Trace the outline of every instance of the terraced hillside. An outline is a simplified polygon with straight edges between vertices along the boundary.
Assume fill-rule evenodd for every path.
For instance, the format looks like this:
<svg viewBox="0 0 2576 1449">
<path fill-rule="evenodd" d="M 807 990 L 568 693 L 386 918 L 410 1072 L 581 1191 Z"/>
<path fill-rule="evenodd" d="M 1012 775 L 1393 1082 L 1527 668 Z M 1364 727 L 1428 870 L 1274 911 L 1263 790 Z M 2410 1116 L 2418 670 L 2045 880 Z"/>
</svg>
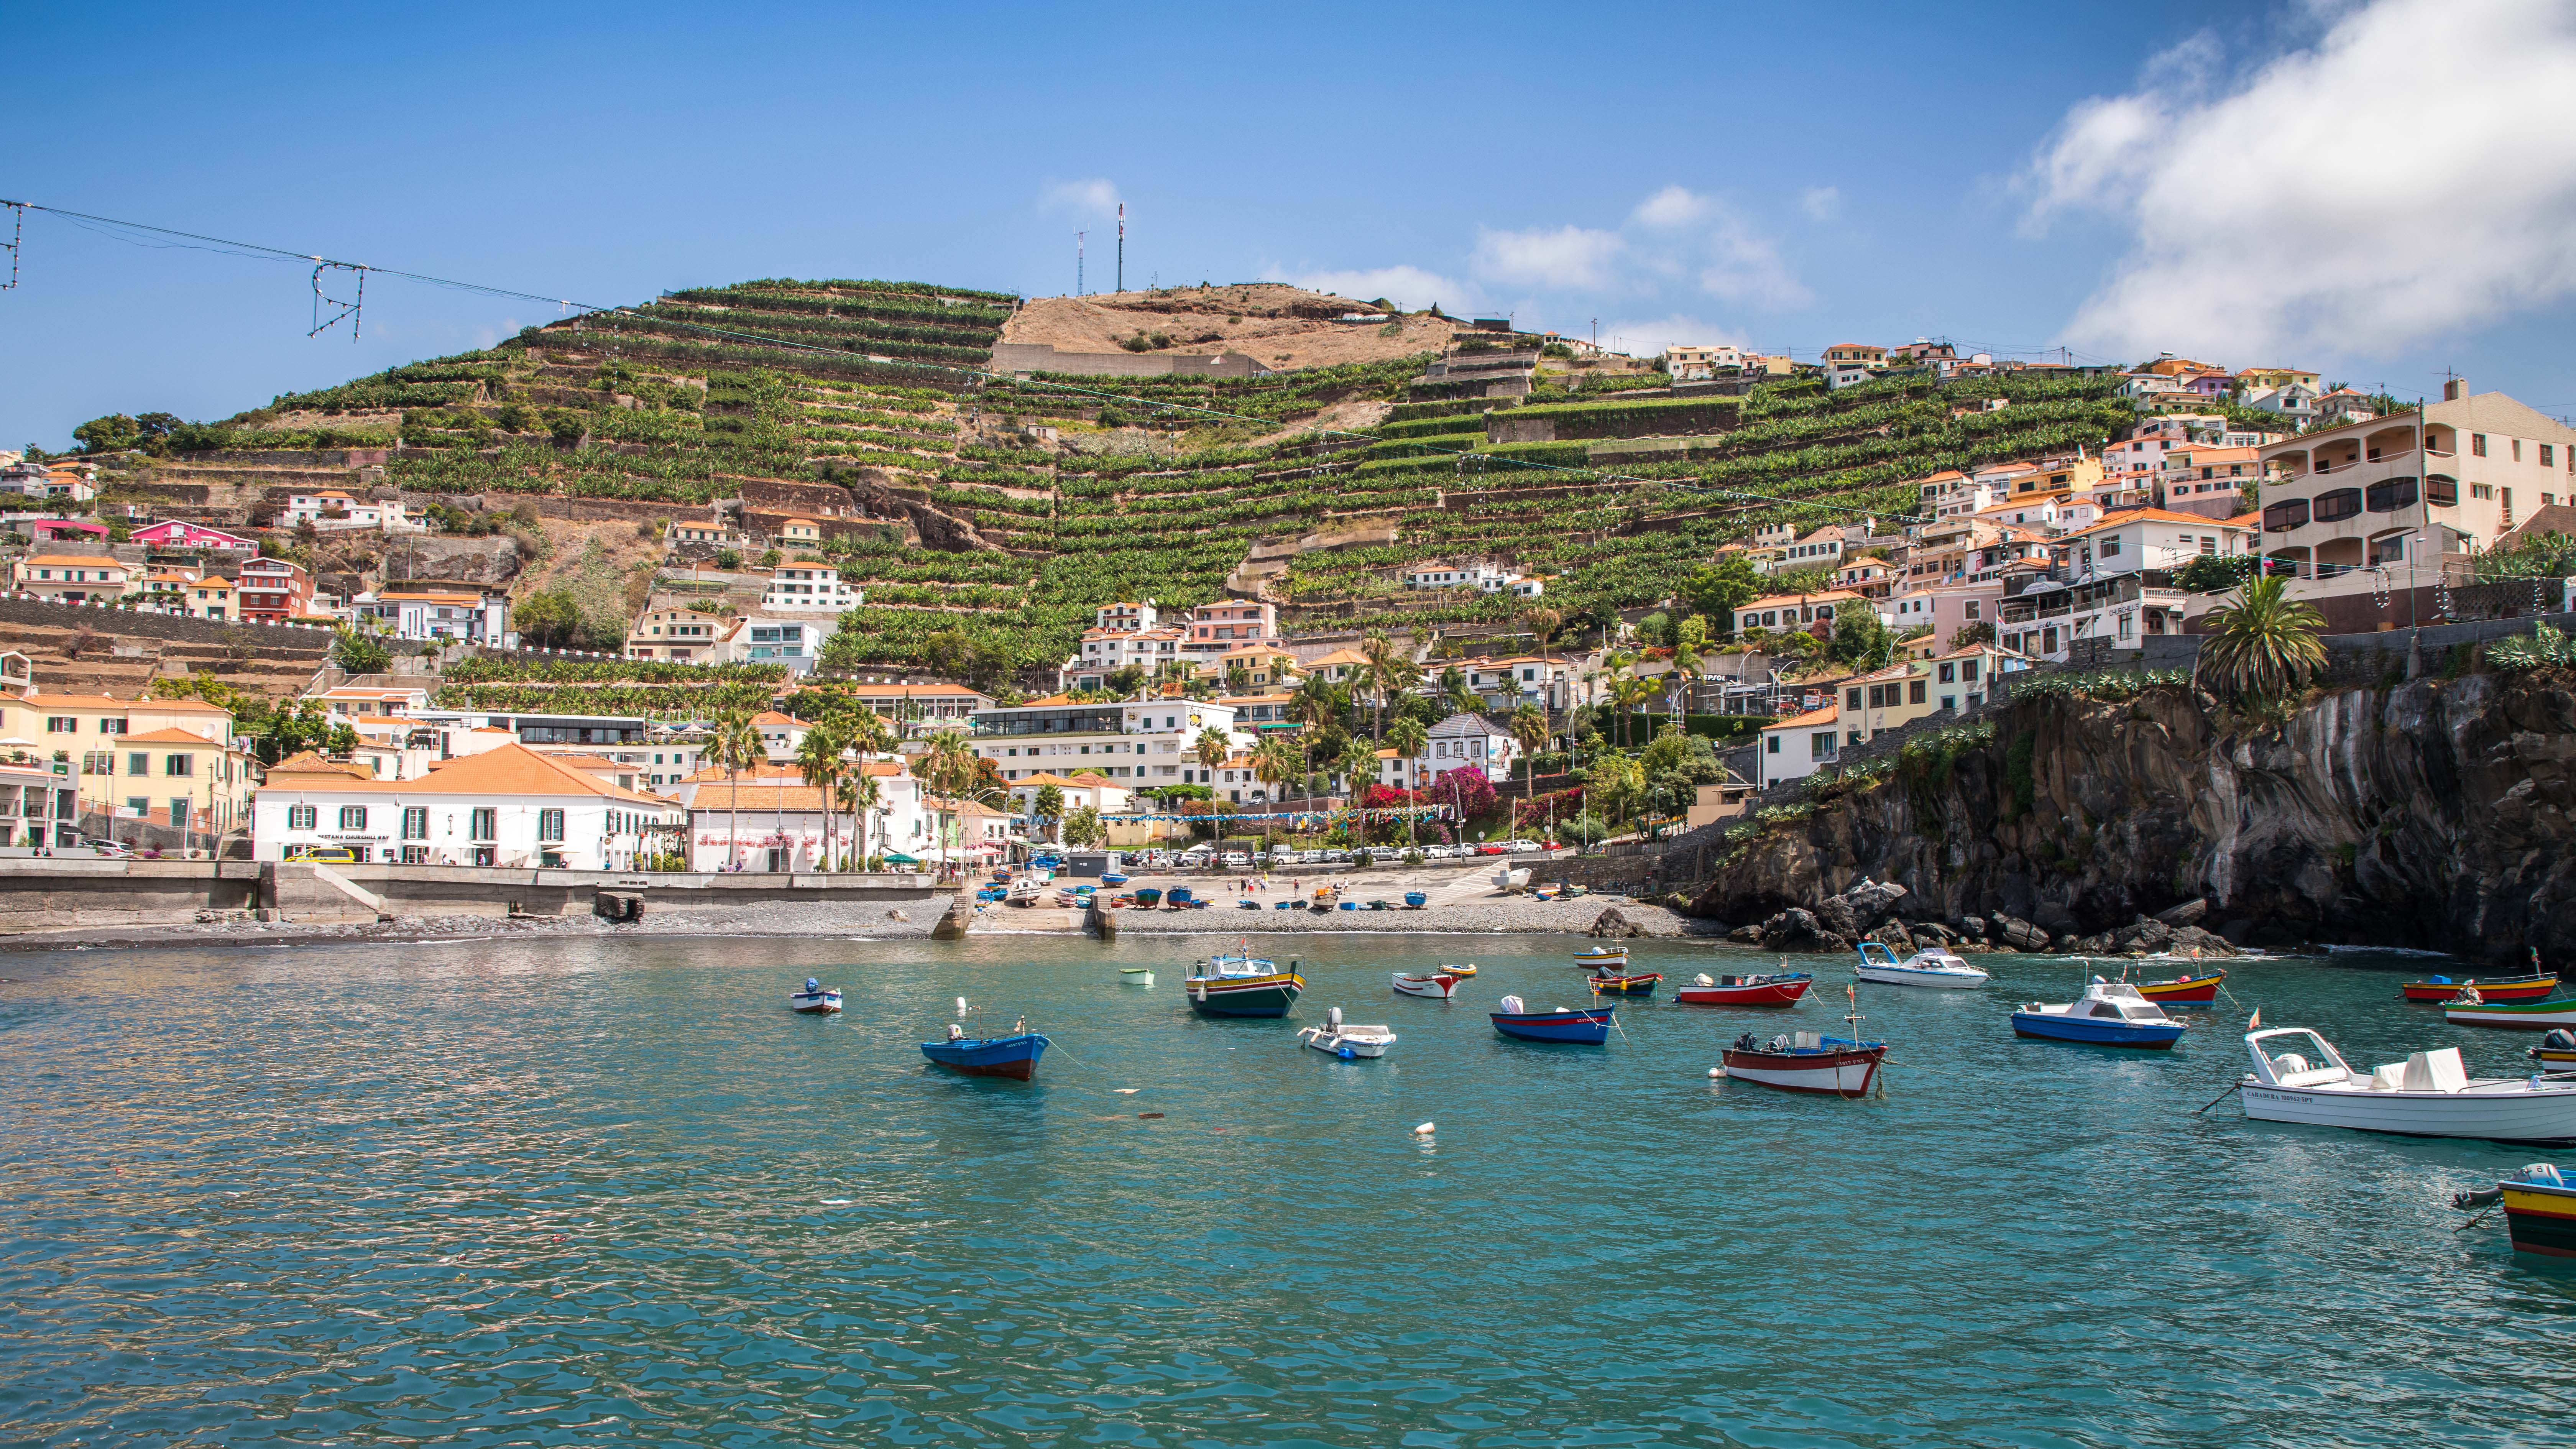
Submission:
<svg viewBox="0 0 2576 1449">
<path fill-rule="evenodd" d="M 1946 386 L 1915 377 L 1827 394 L 1807 380 L 1766 386 L 1739 400 L 1617 393 L 1638 381 L 1543 370 L 1529 399 L 1449 397 L 1455 384 L 1423 385 L 1426 354 L 1238 379 L 990 377 L 977 370 L 1012 309 L 1001 294 L 900 283 L 767 281 L 675 293 L 636 310 L 533 329 L 492 350 L 416 364 L 184 432 L 188 453 L 156 460 L 165 471 L 248 452 L 389 445 L 381 481 L 419 501 L 530 493 L 626 502 L 639 517 L 732 500 L 754 529 L 796 513 L 824 524 L 822 551 L 868 594 L 832 647 L 837 665 L 910 665 L 997 681 L 1062 661 L 1099 602 L 1150 595 L 1172 609 L 1215 598 L 1255 544 L 1318 534 L 1393 540 L 1296 555 L 1258 585 L 1303 624 L 1366 620 L 1392 610 L 1421 623 L 1498 620 L 1514 600 L 1401 597 L 1401 566 L 1435 556 L 1479 556 L 1558 576 L 1548 601 L 1571 618 L 1659 599 L 1721 543 L 1767 521 L 1818 522 L 1848 507 L 1897 516 L 1914 505 L 1902 481 L 1931 470 L 2097 442 L 2132 413 L 2100 380 L 2014 376 Z"/>
</svg>

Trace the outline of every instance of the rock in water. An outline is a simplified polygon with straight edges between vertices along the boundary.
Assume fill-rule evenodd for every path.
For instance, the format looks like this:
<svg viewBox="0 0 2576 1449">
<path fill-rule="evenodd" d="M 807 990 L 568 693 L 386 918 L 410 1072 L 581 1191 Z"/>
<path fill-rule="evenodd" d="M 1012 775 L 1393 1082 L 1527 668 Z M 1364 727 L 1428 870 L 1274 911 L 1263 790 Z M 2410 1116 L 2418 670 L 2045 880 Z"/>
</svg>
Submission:
<svg viewBox="0 0 2576 1449">
<path fill-rule="evenodd" d="M 1998 913 L 1990 918 L 1990 923 L 1998 934 L 1998 938 L 2011 949 L 2024 952 L 2036 952 L 2045 950 L 2051 941 L 2048 933 L 2027 921 Z"/>
<path fill-rule="evenodd" d="M 931 939 L 939 941 L 951 941 L 965 938 L 973 914 L 967 897 L 960 895 L 953 898 L 949 907 L 932 929 Z"/>
<path fill-rule="evenodd" d="M 1616 908 L 1604 909 L 1589 929 L 1588 935 L 1598 938 L 1626 939 L 1644 936 L 1642 928 L 1630 921 Z"/>
</svg>

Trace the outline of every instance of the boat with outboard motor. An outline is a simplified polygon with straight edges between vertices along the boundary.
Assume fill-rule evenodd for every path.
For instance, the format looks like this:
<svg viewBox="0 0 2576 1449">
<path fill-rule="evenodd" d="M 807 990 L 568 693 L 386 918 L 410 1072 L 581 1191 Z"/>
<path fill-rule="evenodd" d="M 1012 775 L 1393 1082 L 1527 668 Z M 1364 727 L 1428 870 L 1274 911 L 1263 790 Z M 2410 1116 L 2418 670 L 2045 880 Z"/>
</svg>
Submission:
<svg viewBox="0 0 2576 1449">
<path fill-rule="evenodd" d="M 2576 1027 L 2576 998 L 2537 1001 L 2500 1003 L 2484 998 L 2483 988 L 2469 987 L 2443 1005 L 2443 1016 L 2447 1024 L 2529 1030 Z"/>
<path fill-rule="evenodd" d="M 1452 997 L 1460 977 L 1445 969 L 1434 973 L 1394 973 L 1392 983 L 1395 993 L 1424 998 L 1447 1000 Z"/>
<path fill-rule="evenodd" d="M 790 993 L 791 1008 L 801 1014 L 828 1014 L 840 1012 L 843 1007 L 841 990 L 834 988 L 823 988 L 816 978 L 807 978 L 801 991 Z"/>
<path fill-rule="evenodd" d="M 1380 1057 L 1398 1038 L 1388 1025 L 1381 1024 L 1369 1025 L 1345 1024 L 1341 1007 L 1327 1008 L 1325 1021 L 1322 1025 L 1304 1028 L 1297 1035 L 1305 1046 L 1348 1060 L 1363 1057 Z"/>
<path fill-rule="evenodd" d="M 2477 998 L 2487 1003 L 2517 1003 L 2542 1001 L 2549 998 L 2558 985 L 2558 977 L 2553 973 L 2507 978 L 2486 978 L 2468 977 L 2457 980 L 2441 975 L 2400 984 L 2402 1000 L 2427 1004 L 2447 1003 L 2474 988 Z"/>
<path fill-rule="evenodd" d="M 1607 996 L 1638 998 L 1652 996 L 1657 985 L 1664 979 L 1661 973 L 1642 973 L 1631 975 L 1596 974 L 1587 981 L 1587 986 L 1596 997 Z"/>
<path fill-rule="evenodd" d="M 1547 1013 L 1530 1012 L 1520 996 L 1504 996 L 1489 1019 L 1499 1034 L 1515 1039 L 1542 1043 L 1604 1045 L 1613 1027 L 1616 1007 L 1605 1006 L 1582 1010 L 1559 1008 Z"/>
<path fill-rule="evenodd" d="M 2309 1028 L 2289 1027 L 2248 1031 L 2244 1039 L 2253 1067 L 2237 1084 L 2241 1107 L 2248 1119 L 2337 1127 L 2412 1136 L 2465 1138 L 2549 1144 L 2576 1142 L 2576 1077 L 2539 1074 L 2526 1078 L 2469 1079 L 2456 1047 L 2412 1053 L 2405 1062 L 2379 1066 L 2366 1073 L 2351 1068 L 2322 1036 Z"/>
<path fill-rule="evenodd" d="M 1704 972 L 1675 988 L 1674 1000 L 1680 1004 L 1778 1007 L 1795 1006 L 1813 985 L 1811 973 L 1784 971 L 1759 974 L 1727 974 L 1713 978 Z"/>
<path fill-rule="evenodd" d="M 996 1038 L 966 1038 L 960 1025 L 950 1024 L 946 1040 L 920 1043 L 920 1050 L 931 1063 L 959 1074 L 1029 1080 L 1049 1040 L 1044 1035 L 1026 1031 L 1024 1022 L 1013 1034 Z"/>
<path fill-rule="evenodd" d="M 2462 1211 L 2481 1213 L 2501 1204 L 2514 1251 L 2561 1258 L 2576 1257 L 2576 1185 L 2552 1163 L 2529 1164 L 2509 1176 L 2497 1180 L 2494 1188 L 2456 1193 L 2452 1205 Z"/>
<path fill-rule="evenodd" d="M 1572 956 L 1572 963 L 1580 969 L 1614 970 L 1626 967 L 1629 953 L 1626 945 L 1590 947 L 1575 951 Z"/>
<path fill-rule="evenodd" d="M 1198 963 L 1184 980 L 1185 991 L 1195 1012 L 1210 1017 L 1282 1017 L 1288 1014 L 1304 991 L 1306 982 L 1293 968 L 1282 972 L 1274 961 L 1237 954 L 1219 954 Z"/>
<path fill-rule="evenodd" d="M 2543 1071 L 2576 1071 L 2576 1032 L 2565 1028 L 2553 1028 L 2546 1033 L 2538 1046 L 2528 1049 L 2527 1054 L 2532 1060 L 2542 1064 Z"/>
<path fill-rule="evenodd" d="M 2186 1024 L 2169 1017 L 2159 1006 L 2146 1000 L 2135 985 L 2093 977 L 2078 1001 L 2059 1004 L 2026 1003 L 2012 1013 L 2012 1029 L 2020 1036 L 2143 1049 L 2170 1049 L 2183 1034 Z"/>
<path fill-rule="evenodd" d="M 1875 940 L 1860 941 L 1854 979 L 1872 983 L 1951 988 L 1982 987 L 1989 979 L 1989 973 L 1938 947 L 1923 949 L 1900 961 L 1889 946 Z"/>
</svg>

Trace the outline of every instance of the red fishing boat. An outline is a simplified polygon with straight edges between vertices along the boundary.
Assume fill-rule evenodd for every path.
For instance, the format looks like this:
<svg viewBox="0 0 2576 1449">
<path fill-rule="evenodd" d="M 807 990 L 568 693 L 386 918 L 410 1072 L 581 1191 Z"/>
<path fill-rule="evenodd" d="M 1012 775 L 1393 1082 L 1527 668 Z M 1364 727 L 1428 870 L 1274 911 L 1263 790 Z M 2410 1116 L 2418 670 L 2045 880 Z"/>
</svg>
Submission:
<svg viewBox="0 0 2576 1449">
<path fill-rule="evenodd" d="M 2465 978 L 2457 981 L 2441 976 L 2401 984 L 2402 997 L 2409 1002 L 2440 1003 L 2449 1001 L 2473 985 L 2481 1001 L 2491 1004 L 2534 1002 L 2548 999 L 2559 983 L 2555 973 L 2512 978 L 2491 979 Z"/>
<path fill-rule="evenodd" d="M 1812 974 L 1803 973 L 1728 974 L 1713 979 L 1704 973 L 1675 988 L 1674 1000 L 1683 1004 L 1779 1007 L 1796 1005 L 1812 985 Z"/>
<path fill-rule="evenodd" d="M 2166 1009 L 2214 1006 L 2217 994 L 2227 975 L 2223 970 L 2202 974 L 2187 974 L 2170 980 L 2135 983 L 2141 996 L 2158 1006 Z"/>
</svg>

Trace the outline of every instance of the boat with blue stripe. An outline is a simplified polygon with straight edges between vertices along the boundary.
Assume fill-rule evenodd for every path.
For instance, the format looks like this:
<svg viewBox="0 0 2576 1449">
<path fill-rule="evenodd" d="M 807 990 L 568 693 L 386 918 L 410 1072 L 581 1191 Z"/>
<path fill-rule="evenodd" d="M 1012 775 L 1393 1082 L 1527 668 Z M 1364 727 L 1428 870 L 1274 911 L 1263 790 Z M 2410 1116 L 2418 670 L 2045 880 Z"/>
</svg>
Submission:
<svg viewBox="0 0 2576 1449">
<path fill-rule="evenodd" d="M 2018 1036 L 2141 1049 L 2170 1049 L 2182 1035 L 2186 1027 L 2143 996 L 2133 983 L 2107 981 L 2096 975 L 2076 1002 L 2059 1004 L 2028 1003 L 2015 1010 L 2011 1021 Z"/>
<path fill-rule="evenodd" d="M 1494 1028 L 1503 1036 L 1526 1041 L 1561 1044 L 1605 1045 L 1612 1027 L 1616 1008 L 1606 1006 L 1580 1010 L 1561 1008 L 1546 1013 L 1528 1012 L 1518 996 L 1505 996 L 1499 1004 L 1503 1009 L 1489 1014 Z"/>
<path fill-rule="evenodd" d="M 952 1024 L 947 1040 L 920 1043 L 920 1050 L 931 1063 L 965 1075 L 994 1076 L 1029 1081 L 1049 1039 L 1042 1034 L 1022 1031 L 998 1038 L 972 1038 L 964 1036 L 961 1029 Z"/>
</svg>

